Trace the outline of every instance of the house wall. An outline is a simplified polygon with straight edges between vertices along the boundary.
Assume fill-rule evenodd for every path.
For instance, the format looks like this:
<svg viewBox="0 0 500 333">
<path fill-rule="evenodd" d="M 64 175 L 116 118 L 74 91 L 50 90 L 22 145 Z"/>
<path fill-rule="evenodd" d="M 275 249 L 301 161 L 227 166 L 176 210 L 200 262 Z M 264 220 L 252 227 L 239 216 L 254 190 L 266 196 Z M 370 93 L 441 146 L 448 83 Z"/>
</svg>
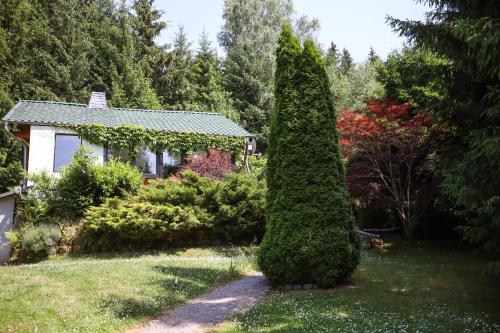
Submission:
<svg viewBox="0 0 500 333">
<path fill-rule="evenodd" d="M 54 172 L 53 173 L 54 165 L 54 159 L 55 137 L 56 134 L 76 134 L 76 132 L 72 130 L 64 128 L 51 126 L 31 126 L 30 133 L 30 143 L 28 161 L 28 173 L 40 172 L 40 171 L 44 170 L 50 174 L 59 174 Z M 104 161 L 104 147 L 91 144 L 84 140 L 83 140 L 82 144 L 89 149 L 91 153 L 95 155 L 97 159 L 97 163 L 102 164 Z"/>
<path fill-rule="evenodd" d="M 13 193 L 5 193 L 0 195 L 0 265 L 4 265 L 8 262 L 10 255 L 11 249 L 8 243 L 8 239 L 5 237 L 5 233 L 12 229 L 14 214 L 15 201 L 15 197 Z"/>
</svg>

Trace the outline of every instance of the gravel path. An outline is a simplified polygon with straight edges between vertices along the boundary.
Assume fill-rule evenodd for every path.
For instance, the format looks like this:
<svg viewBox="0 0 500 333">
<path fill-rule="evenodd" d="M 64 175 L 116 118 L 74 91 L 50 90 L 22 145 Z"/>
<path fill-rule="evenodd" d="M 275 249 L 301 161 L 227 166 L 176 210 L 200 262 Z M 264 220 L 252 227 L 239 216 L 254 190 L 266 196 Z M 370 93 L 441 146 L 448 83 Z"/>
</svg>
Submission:
<svg viewBox="0 0 500 333">
<path fill-rule="evenodd" d="M 206 331 L 214 325 L 220 323 L 237 312 L 240 312 L 248 308 L 264 295 L 269 288 L 266 281 L 265 277 L 260 273 L 255 272 L 241 279 L 223 286 L 198 298 L 189 301 L 185 304 L 153 320 L 140 327 L 127 332 L 132 333 L 200 333 Z"/>
</svg>

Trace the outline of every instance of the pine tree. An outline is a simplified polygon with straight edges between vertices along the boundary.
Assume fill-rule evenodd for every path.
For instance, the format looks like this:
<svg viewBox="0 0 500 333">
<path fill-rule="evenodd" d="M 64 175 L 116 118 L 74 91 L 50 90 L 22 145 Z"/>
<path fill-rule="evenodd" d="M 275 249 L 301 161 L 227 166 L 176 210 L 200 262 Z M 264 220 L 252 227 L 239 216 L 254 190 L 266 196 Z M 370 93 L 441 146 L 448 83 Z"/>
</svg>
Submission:
<svg viewBox="0 0 500 333">
<path fill-rule="evenodd" d="M 165 65 L 167 58 L 164 48 L 159 46 L 155 43 L 155 39 L 167 26 L 166 22 L 160 21 L 162 12 L 153 7 L 154 0 L 135 0 L 133 4 L 133 8 L 135 12 L 134 22 L 133 26 L 137 41 L 138 60 L 141 61 L 143 70 L 146 77 L 154 79 L 158 67 Z"/>
<path fill-rule="evenodd" d="M 110 70 L 112 78 L 110 106 L 152 109 L 160 109 L 160 104 L 154 90 L 152 89 L 150 81 L 145 77 L 140 64 L 135 61 L 136 49 L 132 31 L 130 16 L 123 4 L 119 12 L 119 33 L 118 37 L 116 62 L 112 64 Z"/>
<path fill-rule="evenodd" d="M 337 49 L 337 45 L 332 41 L 327 51 L 327 53 L 325 59 L 326 65 L 327 67 L 332 66 L 333 66 L 337 67 L 339 65 L 340 59 L 339 53 Z"/>
<path fill-rule="evenodd" d="M 379 56 L 378 56 L 373 48 L 374 47 L 370 47 L 369 53 L 368 55 L 368 59 L 369 63 L 373 65 L 374 64 L 379 63 L 381 60 Z"/>
<path fill-rule="evenodd" d="M 250 132 L 256 135 L 260 150 L 265 149 L 267 138 L 269 115 L 273 101 L 273 74 L 275 66 L 274 55 L 277 40 L 283 19 L 290 19 L 293 13 L 293 4 L 291 0 L 225 0 L 223 17 L 225 21 L 223 28 L 218 37 L 220 44 L 227 52 L 223 66 L 224 70 L 223 83 L 225 88 L 231 95 L 241 120 L 242 125 Z"/>
<path fill-rule="evenodd" d="M 212 47 L 207 35 L 204 31 L 200 38 L 199 45 L 200 47 L 193 61 L 193 82 L 196 96 L 195 99 L 195 104 L 199 105 L 203 111 L 220 113 L 233 120 L 238 120 L 238 115 L 232 104 L 229 93 L 225 91 L 222 86 L 220 64 L 216 51 Z"/>
<path fill-rule="evenodd" d="M 190 41 L 188 42 L 184 27 L 180 24 L 173 43 L 173 49 L 169 55 L 169 62 L 164 74 L 159 79 L 159 93 L 163 106 L 168 109 L 187 110 L 200 110 L 200 106 L 195 104 L 195 93 L 194 86 L 192 82 L 192 64 L 193 60 Z"/>
<path fill-rule="evenodd" d="M 342 54 L 340 58 L 340 63 L 339 68 L 341 72 L 343 75 L 347 75 L 350 73 L 353 68 L 353 60 L 351 55 L 349 51 L 345 48 L 342 50 Z"/>
<path fill-rule="evenodd" d="M 324 287 L 332 286 L 348 277 L 357 266 L 359 259 L 359 241 L 353 218 L 343 165 L 340 158 L 336 118 L 329 82 L 322 57 L 312 41 L 305 41 L 302 51 L 289 26 L 285 26 L 280 37 L 277 53 L 277 66 L 275 84 L 276 102 L 271 124 L 268 173 L 269 192 L 267 198 L 268 215 L 266 232 L 260 247 L 258 262 L 260 267 L 272 285 L 314 283 Z"/>
</svg>

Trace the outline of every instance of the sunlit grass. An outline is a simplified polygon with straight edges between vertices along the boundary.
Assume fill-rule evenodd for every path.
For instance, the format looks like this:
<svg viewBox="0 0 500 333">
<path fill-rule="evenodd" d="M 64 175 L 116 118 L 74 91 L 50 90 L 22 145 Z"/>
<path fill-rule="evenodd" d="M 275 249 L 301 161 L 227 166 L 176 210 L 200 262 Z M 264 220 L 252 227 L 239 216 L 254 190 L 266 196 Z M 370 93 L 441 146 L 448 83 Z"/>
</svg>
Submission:
<svg viewBox="0 0 500 333">
<path fill-rule="evenodd" d="M 451 244 L 397 242 L 382 250 L 371 250 L 364 253 L 361 265 L 353 277 L 353 285 L 333 291 L 313 291 L 273 292 L 263 301 L 243 315 L 238 315 L 214 331 L 219 333 L 248 332 L 500 332 L 500 284 L 491 277 L 481 274 L 485 260 Z"/>
<path fill-rule="evenodd" d="M 36 326 L 39 332 L 115 332 L 159 314 L 167 309 L 253 269 L 254 260 L 252 248 L 223 248 L 221 249 L 193 249 L 172 251 L 168 253 L 136 254 L 104 254 L 93 256 L 72 257 L 58 256 L 37 264 L 8 267 L 0 267 L 0 310 L 0 332 L 33 332 Z"/>
</svg>

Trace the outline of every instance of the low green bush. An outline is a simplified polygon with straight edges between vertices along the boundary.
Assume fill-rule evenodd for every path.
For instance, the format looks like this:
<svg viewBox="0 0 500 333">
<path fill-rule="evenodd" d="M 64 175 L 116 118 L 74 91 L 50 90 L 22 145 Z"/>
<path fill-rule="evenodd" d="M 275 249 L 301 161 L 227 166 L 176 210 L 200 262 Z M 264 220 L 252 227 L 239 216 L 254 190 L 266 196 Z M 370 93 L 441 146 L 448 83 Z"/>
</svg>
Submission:
<svg viewBox="0 0 500 333">
<path fill-rule="evenodd" d="M 102 204 L 106 198 L 123 195 L 123 193 L 136 193 L 143 181 L 142 174 L 134 167 L 126 163 L 120 161 L 114 160 L 109 161 L 102 165 L 95 164 L 95 158 L 84 146 L 74 155 L 71 164 L 64 168 L 61 173 L 60 179 L 52 184 L 52 195 L 43 195 L 39 198 L 45 199 L 46 204 L 50 206 L 50 210 L 61 218 L 74 220 L 83 216 L 88 207 Z M 43 178 L 39 176 L 35 182 L 35 186 Z"/>
<path fill-rule="evenodd" d="M 245 240 L 251 240 L 260 241 L 264 232 L 265 218 L 265 187 L 263 182 L 258 181 L 250 175 L 234 174 L 229 174 L 225 182 L 220 182 L 217 191 L 214 191 L 214 204 L 211 211 L 214 216 L 214 228 L 213 232 L 217 238 L 229 242 Z"/>
<path fill-rule="evenodd" d="M 82 245 L 86 250 L 105 250 L 149 248 L 156 247 L 157 243 L 167 239 L 168 235 L 174 231 L 189 231 L 195 228 L 210 227 L 210 217 L 194 207 L 184 207 L 167 204 L 160 204 L 154 205 L 147 202 L 130 202 L 117 198 L 110 198 L 100 207 L 92 207 L 88 211 L 81 229 Z"/>
<path fill-rule="evenodd" d="M 211 243 L 230 242 L 250 242 L 261 237 L 264 229 L 265 217 L 265 188 L 261 182 L 247 175 L 230 174 L 226 180 L 214 180 L 207 177 L 202 177 L 191 171 L 185 171 L 176 179 L 165 179 L 154 181 L 142 187 L 137 195 L 119 199 L 109 199 L 102 205 L 88 210 L 83 221 L 81 231 L 81 244 L 84 250 L 139 249 L 165 247 L 186 242 L 193 244 L 197 242 Z"/>
<path fill-rule="evenodd" d="M 6 234 L 10 241 L 10 245 L 21 253 L 19 261 L 31 261 L 46 258 L 51 250 L 54 249 L 58 241 L 61 237 L 61 233 L 60 228 L 56 225 L 43 224 L 35 226 L 28 225 L 14 231 L 8 232 Z"/>
</svg>

